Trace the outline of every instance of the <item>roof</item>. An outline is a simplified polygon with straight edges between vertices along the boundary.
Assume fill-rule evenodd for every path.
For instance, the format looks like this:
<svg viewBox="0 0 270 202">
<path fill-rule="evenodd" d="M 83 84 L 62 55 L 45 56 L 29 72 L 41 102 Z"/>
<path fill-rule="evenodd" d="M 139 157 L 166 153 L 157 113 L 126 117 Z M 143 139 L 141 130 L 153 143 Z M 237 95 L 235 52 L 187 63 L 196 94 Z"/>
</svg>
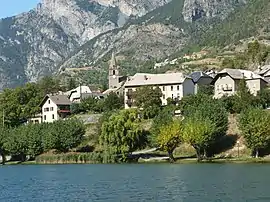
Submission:
<svg viewBox="0 0 270 202">
<path fill-rule="evenodd" d="M 57 105 L 69 105 L 73 104 L 71 102 L 66 95 L 46 95 L 43 100 L 41 104 L 40 103 L 41 107 L 47 99 L 50 98 L 52 101 L 53 102 Z"/>
<path fill-rule="evenodd" d="M 138 73 L 133 76 L 134 77 L 129 78 L 127 82 L 126 81 L 125 86 L 139 86 L 152 85 L 156 85 L 173 84 L 182 83 L 184 82 L 186 78 L 190 78 L 189 77 L 185 77 L 182 73 L 177 73 L 159 74 L 152 74 L 142 73 Z"/>
<path fill-rule="evenodd" d="M 191 77 L 196 84 L 198 82 L 200 78 L 210 78 L 214 79 L 212 77 L 205 73 L 201 71 L 196 71 L 198 72 L 194 72 L 189 75 L 189 77 Z"/>
<path fill-rule="evenodd" d="M 248 70 L 236 69 L 225 69 L 223 70 L 216 75 L 218 75 L 224 73 L 225 73 L 229 74 L 232 78 L 237 79 L 262 79 L 264 78 L 259 75 L 253 72 Z"/>
<path fill-rule="evenodd" d="M 261 67 L 256 71 L 257 74 L 262 75 L 266 74 L 270 69 L 270 65 L 266 65 Z"/>
</svg>

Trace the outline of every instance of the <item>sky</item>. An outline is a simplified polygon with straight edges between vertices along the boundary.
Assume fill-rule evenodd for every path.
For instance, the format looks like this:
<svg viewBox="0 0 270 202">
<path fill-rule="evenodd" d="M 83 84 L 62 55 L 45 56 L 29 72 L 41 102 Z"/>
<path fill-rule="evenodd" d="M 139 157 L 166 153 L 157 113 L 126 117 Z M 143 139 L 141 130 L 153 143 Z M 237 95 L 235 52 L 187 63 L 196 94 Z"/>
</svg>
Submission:
<svg viewBox="0 0 270 202">
<path fill-rule="evenodd" d="M 42 0 L 0 0 L 0 18 L 11 17 L 9 16 L 17 15 L 17 14 L 31 10 L 31 9 L 36 7 L 36 5 Z"/>
</svg>

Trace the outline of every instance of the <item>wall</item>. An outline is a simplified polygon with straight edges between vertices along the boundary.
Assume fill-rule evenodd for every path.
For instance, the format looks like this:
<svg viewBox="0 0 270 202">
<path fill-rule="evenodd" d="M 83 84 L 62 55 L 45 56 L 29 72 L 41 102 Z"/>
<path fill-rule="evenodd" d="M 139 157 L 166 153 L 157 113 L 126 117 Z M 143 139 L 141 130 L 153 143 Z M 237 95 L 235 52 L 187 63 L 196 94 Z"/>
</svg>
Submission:
<svg viewBox="0 0 270 202">
<path fill-rule="evenodd" d="M 181 100 L 183 96 L 191 95 L 195 93 L 195 85 L 193 81 L 191 80 L 193 79 L 185 79 L 184 83 L 183 84 L 183 94 L 181 98 Z"/>
<path fill-rule="evenodd" d="M 264 82 L 260 79 L 255 79 L 253 80 L 247 80 L 246 82 L 247 86 L 252 94 L 256 96 L 258 92 L 259 91 L 263 88 L 265 87 L 265 82 Z"/>
<path fill-rule="evenodd" d="M 53 102 L 52 101 L 50 98 L 48 98 L 42 107 L 42 116 L 43 122 L 52 122 L 56 120 L 59 120 L 58 112 L 57 112 L 58 110 L 57 105 Z M 50 108 L 48 109 L 50 110 L 45 112 L 44 108 Z M 44 117 L 44 116 L 46 115 L 46 121 Z M 50 109 L 53 107 L 53 110 Z M 53 120 L 53 116 L 54 114 L 54 118 Z"/>
<path fill-rule="evenodd" d="M 236 90 L 236 85 L 234 80 L 228 75 L 220 75 L 220 77 L 216 80 L 215 84 L 215 88 L 214 92 L 215 90 L 214 97 L 216 98 L 220 98 L 226 95 L 228 95 L 229 96 L 234 94 Z M 231 91 L 224 91 L 223 89 L 227 84 L 228 88 L 231 88 Z"/>
<path fill-rule="evenodd" d="M 161 98 L 162 102 L 162 105 L 167 105 L 167 99 L 170 98 L 178 98 L 180 101 L 183 97 L 183 96 L 191 94 L 194 94 L 195 89 L 193 81 L 190 79 L 186 79 L 184 83 L 185 87 L 184 89 L 182 83 L 177 84 L 173 84 L 161 85 L 158 87 L 160 88 L 163 95 Z M 129 89 L 135 92 L 137 87 L 125 87 L 124 93 L 125 101 L 125 109 L 131 108 L 126 104 L 126 103 L 128 99 L 127 93 Z"/>
</svg>

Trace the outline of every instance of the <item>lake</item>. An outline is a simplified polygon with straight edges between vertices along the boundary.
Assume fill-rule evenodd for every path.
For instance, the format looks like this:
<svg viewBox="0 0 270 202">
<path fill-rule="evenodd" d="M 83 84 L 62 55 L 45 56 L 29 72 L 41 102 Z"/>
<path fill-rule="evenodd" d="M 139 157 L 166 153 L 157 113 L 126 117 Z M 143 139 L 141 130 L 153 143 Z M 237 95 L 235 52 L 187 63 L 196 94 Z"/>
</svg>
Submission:
<svg viewBox="0 0 270 202">
<path fill-rule="evenodd" d="M 193 202 L 198 201 L 202 202 L 219 201 L 225 202 L 233 201 L 237 202 L 256 201 L 270 201 L 270 164 L 178 164 L 174 165 L 166 164 L 128 164 L 126 165 L 40 165 L 18 166 L 0 166 L 0 201 L 20 201 L 24 202 L 33 201 L 119 201 L 127 202 L 158 201 L 182 201 Z"/>
</svg>

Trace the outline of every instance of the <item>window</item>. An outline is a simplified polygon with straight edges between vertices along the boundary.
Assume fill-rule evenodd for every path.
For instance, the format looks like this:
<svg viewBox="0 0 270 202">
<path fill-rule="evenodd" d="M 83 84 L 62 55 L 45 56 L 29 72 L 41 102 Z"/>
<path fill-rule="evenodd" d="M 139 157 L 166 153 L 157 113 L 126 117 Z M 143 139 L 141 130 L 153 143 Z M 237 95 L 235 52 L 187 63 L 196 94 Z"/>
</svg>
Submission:
<svg viewBox="0 0 270 202">
<path fill-rule="evenodd" d="M 55 109 L 52 107 L 51 106 L 50 111 L 53 111 Z"/>
<path fill-rule="evenodd" d="M 165 95 L 163 94 L 162 98 L 163 96 L 163 99 L 165 99 Z"/>
<path fill-rule="evenodd" d="M 180 90 L 180 86 L 178 84 L 177 89 L 178 92 Z"/>
<path fill-rule="evenodd" d="M 52 118 L 54 121 L 55 117 L 54 114 L 52 114 Z"/>
<path fill-rule="evenodd" d="M 171 86 L 171 91 L 173 91 L 173 86 Z"/>
<path fill-rule="evenodd" d="M 50 104 L 50 100 L 48 100 L 49 105 Z"/>
<path fill-rule="evenodd" d="M 174 97 L 173 93 L 172 95 L 172 99 Z"/>
<path fill-rule="evenodd" d="M 46 115 L 44 115 L 44 120 L 46 120 Z"/>
<path fill-rule="evenodd" d="M 163 86 L 163 91 L 165 91 L 165 86 Z"/>
<path fill-rule="evenodd" d="M 49 108 L 44 108 L 44 112 L 48 112 L 49 110 Z"/>
<path fill-rule="evenodd" d="M 113 75 L 117 74 L 116 73 L 114 69 L 113 71 Z"/>
</svg>

